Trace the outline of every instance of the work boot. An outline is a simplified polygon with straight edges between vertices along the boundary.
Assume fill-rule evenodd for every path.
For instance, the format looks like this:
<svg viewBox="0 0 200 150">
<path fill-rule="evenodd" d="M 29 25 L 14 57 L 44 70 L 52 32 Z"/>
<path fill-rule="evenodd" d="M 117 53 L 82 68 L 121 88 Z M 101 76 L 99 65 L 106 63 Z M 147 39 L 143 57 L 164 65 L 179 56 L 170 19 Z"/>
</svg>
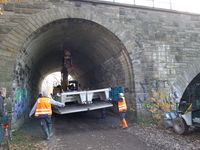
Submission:
<svg viewBox="0 0 200 150">
<path fill-rule="evenodd" d="M 48 135 L 46 139 L 49 140 L 50 139 L 50 135 Z"/>
</svg>

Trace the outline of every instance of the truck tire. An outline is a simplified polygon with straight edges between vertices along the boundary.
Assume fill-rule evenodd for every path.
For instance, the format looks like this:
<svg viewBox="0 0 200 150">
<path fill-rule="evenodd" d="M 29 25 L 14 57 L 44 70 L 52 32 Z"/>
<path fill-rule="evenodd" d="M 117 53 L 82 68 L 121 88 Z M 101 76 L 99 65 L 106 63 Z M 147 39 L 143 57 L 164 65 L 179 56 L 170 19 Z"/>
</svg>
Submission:
<svg viewBox="0 0 200 150">
<path fill-rule="evenodd" d="M 180 135 L 186 134 L 188 131 L 189 127 L 183 119 L 184 118 L 178 117 L 174 119 L 173 124 L 173 128 L 176 133 Z"/>
</svg>

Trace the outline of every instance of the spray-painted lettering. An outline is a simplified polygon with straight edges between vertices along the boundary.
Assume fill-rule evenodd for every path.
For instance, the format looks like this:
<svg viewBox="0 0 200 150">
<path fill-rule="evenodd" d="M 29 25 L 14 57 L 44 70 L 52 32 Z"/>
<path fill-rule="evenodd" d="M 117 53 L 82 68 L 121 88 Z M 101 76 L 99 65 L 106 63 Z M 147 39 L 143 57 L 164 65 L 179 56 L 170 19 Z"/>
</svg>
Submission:
<svg viewBox="0 0 200 150">
<path fill-rule="evenodd" d="M 26 110 L 27 106 L 27 102 L 28 94 L 26 89 L 24 88 L 17 88 L 15 92 L 15 101 L 13 111 L 14 109 L 13 115 L 13 119 L 17 120 L 17 119 L 21 118 Z"/>
</svg>

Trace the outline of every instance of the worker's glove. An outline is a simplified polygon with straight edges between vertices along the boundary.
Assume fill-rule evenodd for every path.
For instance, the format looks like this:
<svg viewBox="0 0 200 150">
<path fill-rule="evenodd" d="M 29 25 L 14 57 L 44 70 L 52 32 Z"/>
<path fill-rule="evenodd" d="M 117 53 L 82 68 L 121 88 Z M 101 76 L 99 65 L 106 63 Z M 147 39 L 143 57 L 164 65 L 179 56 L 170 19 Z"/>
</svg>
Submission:
<svg viewBox="0 0 200 150">
<path fill-rule="evenodd" d="M 65 103 L 63 103 L 62 102 L 61 107 L 65 107 Z"/>
</svg>

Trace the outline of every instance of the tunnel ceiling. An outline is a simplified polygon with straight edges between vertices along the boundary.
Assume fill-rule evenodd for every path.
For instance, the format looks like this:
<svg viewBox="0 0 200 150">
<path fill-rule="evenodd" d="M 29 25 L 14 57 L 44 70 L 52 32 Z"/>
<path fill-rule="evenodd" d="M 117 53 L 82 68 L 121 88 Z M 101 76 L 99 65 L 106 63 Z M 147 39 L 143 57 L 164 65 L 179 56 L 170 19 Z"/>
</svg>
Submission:
<svg viewBox="0 0 200 150">
<path fill-rule="evenodd" d="M 109 31 L 100 25 L 93 22 L 87 20 L 77 19 L 66 19 L 64 20 L 59 20 L 51 23 L 43 27 L 36 32 L 27 45 L 26 49 L 29 57 L 26 59 L 31 59 L 32 64 L 31 68 L 38 68 L 37 72 L 44 76 L 55 71 L 60 71 L 62 62 L 63 53 L 63 49 L 67 49 L 71 52 L 72 58 L 72 62 L 73 66 L 69 73 L 73 76 L 79 76 L 85 72 L 87 72 L 109 59 L 111 57 L 119 56 L 122 49 L 120 41 Z"/>
</svg>

